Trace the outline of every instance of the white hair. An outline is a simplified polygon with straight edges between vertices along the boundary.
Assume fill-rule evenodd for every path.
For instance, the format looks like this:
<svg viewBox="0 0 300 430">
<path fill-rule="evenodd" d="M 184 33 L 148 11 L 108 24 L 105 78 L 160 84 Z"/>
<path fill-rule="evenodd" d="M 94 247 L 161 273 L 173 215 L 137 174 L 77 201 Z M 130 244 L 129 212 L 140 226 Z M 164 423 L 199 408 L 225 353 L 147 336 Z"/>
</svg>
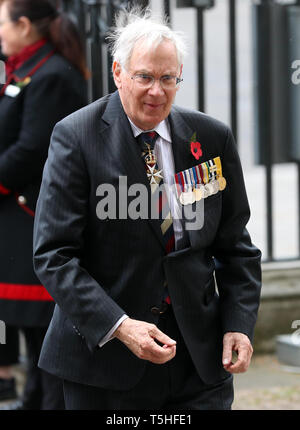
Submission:
<svg viewBox="0 0 300 430">
<path fill-rule="evenodd" d="M 152 15 L 150 8 L 142 9 L 139 7 L 135 7 L 129 10 L 123 10 L 116 15 L 115 21 L 116 25 L 109 34 L 108 37 L 113 60 L 118 62 L 124 69 L 128 65 L 135 45 L 139 41 L 143 41 L 149 49 L 154 48 L 165 40 L 171 41 L 174 45 L 177 53 L 178 65 L 181 65 L 187 50 L 184 34 L 178 31 L 174 31 L 169 27 L 166 17 L 161 23 L 161 17 Z"/>
</svg>

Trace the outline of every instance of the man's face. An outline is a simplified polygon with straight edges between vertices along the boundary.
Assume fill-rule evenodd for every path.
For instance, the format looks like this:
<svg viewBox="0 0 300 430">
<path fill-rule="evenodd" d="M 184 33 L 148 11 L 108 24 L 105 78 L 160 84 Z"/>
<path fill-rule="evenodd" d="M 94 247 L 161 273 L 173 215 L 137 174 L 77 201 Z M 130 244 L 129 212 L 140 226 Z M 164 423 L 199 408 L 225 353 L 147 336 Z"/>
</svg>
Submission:
<svg viewBox="0 0 300 430">
<path fill-rule="evenodd" d="M 139 86 L 131 77 L 137 74 L 145 74 L 150 75 L 157 79 L 163 76 L 169 75 L 179 77 L 182 69 L 178 64 L 175 46 L 172 42 L 165 40 L 156 49 L 147 49 L 142 42 L 138 42 L 134 48 L 128 65 L 125 71 L 118 63 L 114 62 L 114 77 L 125 112 L 135 125 L 144 130 L 148 130 L 153 128 L 168 116 L 174 99 L 176 94 L 177 88 L 167 89 L 162 88 L 159 81 L 155 81 L 152 87 L 146 89 Z"/>
</svg>

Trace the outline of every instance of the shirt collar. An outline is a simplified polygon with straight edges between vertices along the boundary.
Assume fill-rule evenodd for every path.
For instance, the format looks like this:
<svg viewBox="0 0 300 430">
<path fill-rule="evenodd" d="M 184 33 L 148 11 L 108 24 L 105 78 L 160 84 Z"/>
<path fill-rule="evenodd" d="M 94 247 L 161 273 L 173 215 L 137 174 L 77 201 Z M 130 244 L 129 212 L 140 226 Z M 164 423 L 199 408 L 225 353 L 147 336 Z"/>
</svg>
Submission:
<svg viewBox="0 0 300 430">
<path fill-rule="evenodd" d="M 167 141 L 171 143 L 171 137 L 169 125 L 167 118 L 166 120 L 161 121 L 156 127 L 152 129 L 147 131 L 156 131 L 159 135 L 162 138 Z M 128 117 L 134 136 L 135 137 L 146 131 L 145 130 L 141 129 L 134 124 L 129 117 Z"/>
</svg>

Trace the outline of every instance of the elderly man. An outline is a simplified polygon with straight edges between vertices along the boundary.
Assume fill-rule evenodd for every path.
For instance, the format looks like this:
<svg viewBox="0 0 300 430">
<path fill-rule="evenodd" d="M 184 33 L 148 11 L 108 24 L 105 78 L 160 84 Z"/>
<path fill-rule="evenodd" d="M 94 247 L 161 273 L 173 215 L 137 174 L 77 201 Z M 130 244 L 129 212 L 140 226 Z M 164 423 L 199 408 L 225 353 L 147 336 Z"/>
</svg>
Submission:
<svg viewBox="0 0 300 430">
<path fill-rule="evenodd" d="M 34 263 L 37 274 L 57 304 L 44 343 L 40 359 L 40 367 L 64 379 L 66 409 L 230 409 L 233 398 L 233 373 L 244 372 L 248 368 L 252 353 L 251 342 L 258 309 L 260 289 L 260 251 L 252 244 L 245 226 L 249 218 L 249 210 L 240 163 L 231 133 L 225 125 L 204 114 L 172 105 L 182 78 L 183 41 L 178 34 L 149 16 L 128 12 L 118 22 L 112 37 L 113 73 L 117 90 L 58 123 L 53 134 L 36 213 L 34 241 Z M 237 351 L 237 359 L 233 364 L 232 351 Z"/>
</svg>

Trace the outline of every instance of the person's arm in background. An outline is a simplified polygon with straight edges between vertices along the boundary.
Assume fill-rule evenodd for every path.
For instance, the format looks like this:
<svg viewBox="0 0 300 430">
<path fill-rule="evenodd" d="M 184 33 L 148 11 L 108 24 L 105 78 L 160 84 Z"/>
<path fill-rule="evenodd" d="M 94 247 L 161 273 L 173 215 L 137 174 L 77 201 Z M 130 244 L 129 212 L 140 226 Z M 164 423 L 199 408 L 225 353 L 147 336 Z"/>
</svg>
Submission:
<svg viewBox="0 0 300 430">
<path fill-rule="evenodd" d="M 61 119 L 75 110 L 83 106 L 84 99 L 77 94 L 72 88 L 66 78 L 58 73 L 54 73 L 51 75 L 41 75 L 41 78 L 33 79 L 23 90 L 23 113 L 21 121 L 21 127 L 18 138 L 14 144 L 9 146 L 8 149 L 0 154 L 0 193 L 3 197 L 11 191 L 18 191 L 42 176 L 42 172 L 47 156 L 51 133 L 54 126 Z"/>
</svg>

